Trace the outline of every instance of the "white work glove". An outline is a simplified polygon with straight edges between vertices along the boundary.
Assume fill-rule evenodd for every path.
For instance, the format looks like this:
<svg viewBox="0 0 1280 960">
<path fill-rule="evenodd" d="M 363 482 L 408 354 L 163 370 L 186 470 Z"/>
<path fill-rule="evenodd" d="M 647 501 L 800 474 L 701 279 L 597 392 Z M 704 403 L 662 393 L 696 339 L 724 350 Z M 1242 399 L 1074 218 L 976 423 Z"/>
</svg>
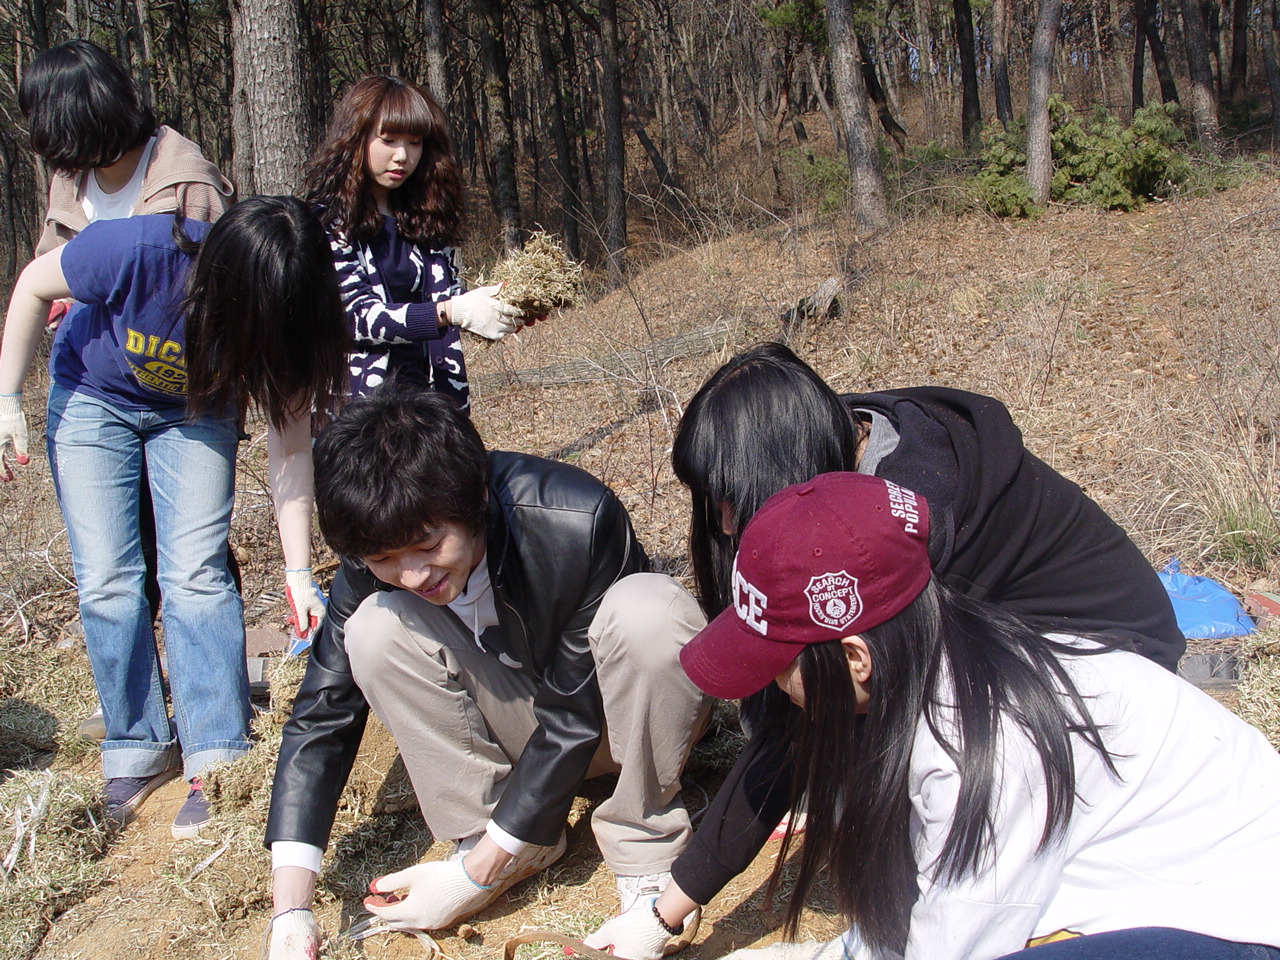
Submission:
<svg viewBox="0 0 1280 960">
<path fill-rule="evenodd" d="M 75 303 L 74 299 L 67 298 L 52 300 L 46 322 L 46 328 L 51 331 L 56 331 L 71 307 Z"/>
<path fill-rule="evenodd" d="M 661 960 L 671 936 L 659 923 L 654 911 L 655 896 L 642 897 L 627 911 L 604 923 L 592 934 L 582 940 L 585 946 L 607 952 L 626 960 Z"/>
<path fill-rule="evenodd" d="M 324 619 L 326 610 L 324 599 L 313 580 L 311 567 L 286 570 L 286 597 L 289 609 L 288 623 L 293 627 L 298 637 L 305 639 L 309 637 L 311 633 Z"/>
<path fill-rule="evenodd" d="M 270 935 L 268 960 L 317 960 L 321 939 L 319 928 L 311 910 L 304 908 L 287 910 L 272 919 L 269 929 Z"/>
<path fill-rule="evenodd" d="M 490 899 L 493 888 L 480 886 L 469 878 L 460 858 L 420 864 L 373 880 L 369 887 L 374 896 L 365 898 L 364 907 L 393 928 L 403 930 L 437 930 L 450 927 L 479 911 Z"/>
<path fill-rule="evenodd" d="M 460 328 L 489 340 L 499 340 L 518 329 L 523 319 L 523 312 L 517 307 L 499 300 L 495 297 L 501 289 L 501 283 L 472 289 L 449 300 L 450 322 Z"/>
<path fill-rule="evenodd" d="M 12 469 L 9 463 L 9 447 L 12 447 L 12 457 L 20 466 L 29 463 L 28 448 L 28 428 L 22 408 L 22 394 L 0 395 L 0 479 L 6 482 L 13 479 Z"/>
</svg>

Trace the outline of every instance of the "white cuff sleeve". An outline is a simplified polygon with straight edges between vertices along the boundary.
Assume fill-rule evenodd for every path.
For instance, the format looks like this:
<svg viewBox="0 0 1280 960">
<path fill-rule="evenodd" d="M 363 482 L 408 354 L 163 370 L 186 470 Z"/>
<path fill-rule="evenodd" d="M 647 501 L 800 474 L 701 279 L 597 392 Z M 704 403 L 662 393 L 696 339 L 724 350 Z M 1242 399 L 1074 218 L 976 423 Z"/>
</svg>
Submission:
<svg viewBox="0 0 1280 960">
<path fill-rule="evenodd" d="M 276 841 L 271 844 L 272 870 L 282 867 L 301 867 L 319 875 L 324 849 L 307 843 L 295 841 Z"/>
<path fill-rule="evenodd" d="M 486 833 L 490 839 L 506 852 L 514 856 L 518 856 L 530 845 L 526 842 L 515 837 L 490 820 L 486 827 Z"/>
</svg>

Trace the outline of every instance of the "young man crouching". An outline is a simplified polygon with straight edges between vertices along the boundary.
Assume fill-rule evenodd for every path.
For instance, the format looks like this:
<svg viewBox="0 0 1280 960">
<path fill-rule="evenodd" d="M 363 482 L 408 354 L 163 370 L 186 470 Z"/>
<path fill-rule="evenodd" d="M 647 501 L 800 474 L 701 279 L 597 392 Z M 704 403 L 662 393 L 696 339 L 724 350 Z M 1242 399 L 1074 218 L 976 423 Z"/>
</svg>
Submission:
<svg viewBox="0 0 1280 960">
<path fill-rule="evenodd" d="M 591 816 L 603 859 L 617 878 L 622 910 L 665 887 L 671 863 L 686 845 L 691 827 L 679 793 L 681 768 L 709 716 L 711 703 L 679 668 L 678 651 L 706 623 L 695 599 L 669 577 L 652 573 L 622 504 L 599 480 L 576 468 L 529 455 L 486 450 L 470 421 L 439 394 L 387 389 L 348 405 L 315 446 L 316 500 L 322 534 L 344 558 L 281 748 L 266 834 L 273 857 L 272 959 L 313 956 L 319 935 L 309 907 L 340 795 L 353 764 L 370 706 L 395 738 L 432 836 L 457 844 L 449 860 L 420 864 L 374 880 L 369 901 L 369 910 L 399 929 L 440 929 L 475 914 L 513 884 L 553 864 L 563 852 L 565 818 L 584 777 L 617 771 L 617 787 Z M 689 922 L 677 942 L 688 942 L 695 924 Z"/>
</svg>

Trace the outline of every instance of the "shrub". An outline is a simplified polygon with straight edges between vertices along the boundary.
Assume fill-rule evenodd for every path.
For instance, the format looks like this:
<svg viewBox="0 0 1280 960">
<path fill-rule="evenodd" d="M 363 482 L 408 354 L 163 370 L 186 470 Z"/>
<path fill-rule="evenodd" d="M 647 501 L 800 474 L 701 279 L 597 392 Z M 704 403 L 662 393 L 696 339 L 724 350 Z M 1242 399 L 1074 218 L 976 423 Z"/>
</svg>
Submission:
<svg viewBox="0 0 1280 960">
<path fill-rule="evenodd" d="M 849 189 L 849 170 L 843 157 L 836 158 L 815 153 L 811 150 L 794 150 L 787 153 L 786 158 L 794 176 L 801 182 L 807 194 L 818 196 L 820 213 L 830 213 L 840 208 Z"/>
<path fill-rule="evenodd" d="M 1101 107 L 1085 118 L 1075 113 L 1060 97 L 1050 97 L 1051 147 L 1054 165 L 1050 196 L 1056 202 L 1093 204 L 1106 209 L 1132 210 L 1142 205 L 1146 200 L 1162 196 L 1190 176 L 1190 163 L 1179 147 L 1184 137 L 1174 121 L 1175 105 L 1153 104 L 1138 111 L 1128 128 Z M 989 127 L 984 136 L 983 168 L 977 177 L 982 202 L 997 216 L 1029 216 L 1035 209 L 1025 177 L 1026 122 L 1022 118 L 1010 131 Z"/>
</svg>

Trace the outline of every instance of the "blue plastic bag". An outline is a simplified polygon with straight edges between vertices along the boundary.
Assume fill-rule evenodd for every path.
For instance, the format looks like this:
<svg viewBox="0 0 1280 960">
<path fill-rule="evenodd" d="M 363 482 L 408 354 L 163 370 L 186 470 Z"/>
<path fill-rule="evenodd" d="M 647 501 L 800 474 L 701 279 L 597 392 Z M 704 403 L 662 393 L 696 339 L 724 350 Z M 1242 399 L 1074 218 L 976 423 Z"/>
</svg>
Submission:
<svg viewBox="0 0 1280 960">
<path fill-rule="evenodd" d="M 1222 585 L 1206 577 L 1185 575 L 1180 572 L 1178 559 L 1172 558 L 1164 570 L 1158 574 L 1170 597 L 1179 627 L 1188 639 L 1226 638 L 1246 635 L 1254 632 L 1256 627 L 1237 599 Z"/>
</svg>

